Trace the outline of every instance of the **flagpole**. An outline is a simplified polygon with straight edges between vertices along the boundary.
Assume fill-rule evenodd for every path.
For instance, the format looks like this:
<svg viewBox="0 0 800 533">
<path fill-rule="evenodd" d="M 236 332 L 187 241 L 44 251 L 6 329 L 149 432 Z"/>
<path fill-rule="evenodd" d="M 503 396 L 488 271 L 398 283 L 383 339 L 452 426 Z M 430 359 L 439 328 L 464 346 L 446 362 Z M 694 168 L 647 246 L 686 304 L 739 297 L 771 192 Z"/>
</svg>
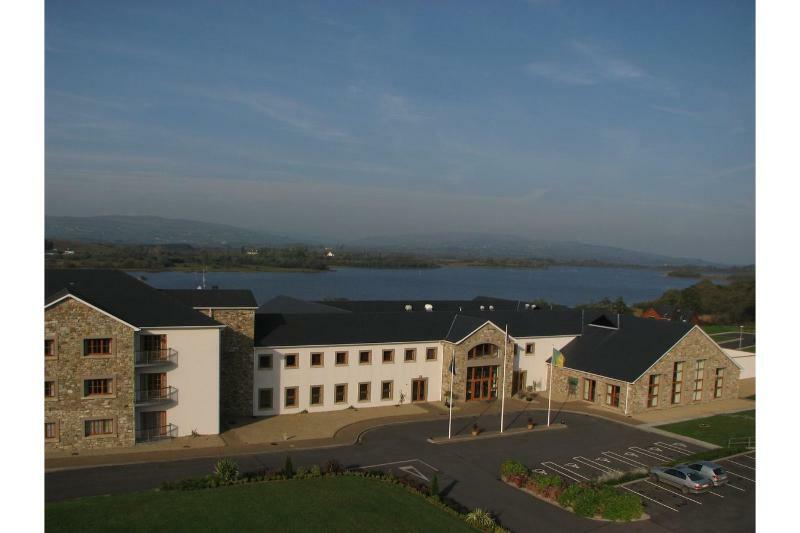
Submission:
<svg viewBox="0 0 800 533">
<path fill-rule="evenodd" d="M 551 357 L 550 370 L 549 388 L 548 395 L 548 405 L 547 426 L 550 427 L 551 413 L 552 387 L 553 373 L 553 357 Z"/>
<path fill-rule="evenodd" d="M 450 367 L 450 372 L 451 376 L 450 383 L 450 390 L 449 413 L 448 439 L 451 439 L 452 418 L 453 396 L 453 381 L 454 371 L 455 347 L 453 350 Z"/>
<path fill-rule="evenodd" d="M 504 413 L 505 391 L 507 369 L 506 362 L 507 353 L 508 337 L 508 327 L 506 323 L 505 334 L 504 352 L 503 363 L 503 379 L 502 383 L 501 404 L 501 412 L 500 429 L 500 433 L 503 433 L 504 425 Z"/>
</svg>

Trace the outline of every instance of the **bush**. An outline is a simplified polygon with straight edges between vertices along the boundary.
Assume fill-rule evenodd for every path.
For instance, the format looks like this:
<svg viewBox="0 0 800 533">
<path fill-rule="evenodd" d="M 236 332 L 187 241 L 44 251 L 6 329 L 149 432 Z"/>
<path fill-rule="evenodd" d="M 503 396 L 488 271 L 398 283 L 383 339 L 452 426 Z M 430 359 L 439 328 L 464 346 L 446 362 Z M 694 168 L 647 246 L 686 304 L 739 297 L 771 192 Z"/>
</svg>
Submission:
<svg viewBox="0 0 800 533">
<path fill-rule="evenodd" d="M 495 522 L 492 516 L 487 511 L 477 508 L 466 515 L 465 520 L 471 526 L 487 531 L 492 531 L 495 527 Z"/>
<path fill-rule="evenodd" d="M 337 474 L 342 472 L 342 468 L 339 462 L 335 459 L 330 459 L 321 464 L 321 469 L 324 474 Z"/>
<path fill-rule="evenodd" d="M 292 478 L 294 475 L 294 471 L 292 462 L 290 456 L 287 455 L 282 473 L 288 478 Z"/>
<path fill-rule="evenodd" d="M 643 509 L 641 499 L 633 494 L 623 494 L 618 489 L 608 486 L 597 487 L 583 484 L 575 484 L 565 489 L 557 501 L 560 505 L 571 508 L 578 515 L 588 517 L 599 515 L 606 519 L 622 521 L 627 521 L 638 518 L 642 515 Z"/>
<path fill-rule="evenodd" d="M 528 468 L 523 464 L 519 462 L 514 460 L 508 459 L 502 463 L 501 468 L 501 476 L 507 478 L 514 475 L 521 476 L 527 476 L 529 472 Z"/>
<path fill-rule="evenodd" d="M 236 462 L 228 458 L 224 458 L 217 461 L 214 473 L 222 481 L 228 483 L 235 481 L 239 476 L 239 468 Z"/>
<path fill-rule="evenodd" d="M 628 472 L 616 471 L 604 473 L 597 478 L 597 482 L 601 484 L 611 484 L 616 485 L 637 479 L 643 478 L 648 476 L 649 472 L 648 468 L 640 467 Z"/>
<path fill-rule="evenodd" d="M 431 482 L 430 489 L 430 496 L 437 498 L 438 498 L 439 494 L 438 475 L 434 474 Z"/>
<path fill-rule="evenodd" d="M 533 480 L 534 484 L 539 491 L 544 491 L 550 487 L 560 487 L 563 485 L 563 481 L 561 477 L 555 474 L 550 475 L 544 474 L 535 474 L 530 478 Z"/>
<path fill-rule="evenodd" d="M 617 493 L 614 497 L 604 501 L 602 512 L 602 517 L 609 520 L 628 521 L 641 517 L 643 510 L 642 500 L 637 496 L 633 494 L 623 494 Z"/>
</svg>

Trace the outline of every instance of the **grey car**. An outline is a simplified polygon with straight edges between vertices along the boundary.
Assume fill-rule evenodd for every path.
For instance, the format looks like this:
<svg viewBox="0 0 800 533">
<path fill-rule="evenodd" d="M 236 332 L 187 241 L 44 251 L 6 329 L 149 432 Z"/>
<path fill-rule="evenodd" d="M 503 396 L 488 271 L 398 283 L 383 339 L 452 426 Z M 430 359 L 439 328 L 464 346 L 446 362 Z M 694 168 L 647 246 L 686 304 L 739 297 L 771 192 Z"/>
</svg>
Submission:
<svg viewBox="0 0 800 533">
<path fill-rule="evenodd" d="M 650 472 L 650 479 L 654 482 L 662 482 L 673 486 L 680 489 L 683 494 L 704 492 L 710 489 L 713 485 L 711 480 L 692 470 L 687 468 L 671 467 L 651 467 Z"/>
<path fill-rule="evenodd" d="M 676 468 L 687 468 L 698 473 L 703 476 L 709 478 L 712 482 L 714 486 L 721 486 L 728 482 L 728 474 L 722 466 L 713 462 L 707 461 L 697 461 L 689 464 L 678 465 Z"/>
</svg>

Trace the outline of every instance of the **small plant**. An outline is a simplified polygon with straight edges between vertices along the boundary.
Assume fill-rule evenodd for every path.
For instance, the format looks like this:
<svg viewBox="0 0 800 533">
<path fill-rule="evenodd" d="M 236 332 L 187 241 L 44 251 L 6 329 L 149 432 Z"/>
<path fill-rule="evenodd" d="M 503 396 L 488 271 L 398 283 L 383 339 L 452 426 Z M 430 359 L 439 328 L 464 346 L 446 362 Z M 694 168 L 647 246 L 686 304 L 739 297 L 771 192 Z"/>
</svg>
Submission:
<svg viewBox="0 0 800 533">
<path fill-rule="evenodd" d="M 288 478 L 292 478 L 294 475 L 294 470 L 293 465 L 291 459 L 291 457 L 287 455 L 282 473 Z"/>
<path fill-rule="evenodd" d="M 477 508 L 466 515 L 465 520 L 468 524 L 485 531 L 489 531 L 493 530 L 496 524 L 491 514 L 484 510 L 479 508 Z"/>
<path fill-rule="evenodd" d="M 340 463 L 335 459 L 330 459 L 321 464 L 321 469 L 322 473 L 327 474 L 337 474 L 343 472 Z"/>
<path fill-rule="evenodd" d="M 527 428 L 530 430 L 534 429 L 535 425 L 535 423 L 532 418 L 529 417 L 527 421 Z"/>
<path fill-rule="evenodd" d="M 229 483 L 235 481 L 239 476 L 239 468 L 236 462 L 228 458 L 224 458 L 217 461 L 214 472 L 216 477 L 221 481 Z"/>
<path fill-rule="evenodd" d="M 323 474 L 319 465 L 313 465 L 309 470 L 308 475 L 309 473 L 309 477 L 319 477 Z"/>
<path fill-rule="evenodd" d="M 191 432 L 191 436 L 194 437 L 198 437 L 200 436 L 199 432 L 195 429 L 194 428 Z"/>
<path fill-rule="evenodd" d="M 477 436 L 480 432 L 480 428 L 479 428 L 477 423 L 474 423 L 472 426 L 471 433 L 473 436 Z"/>
<path fill-rule="evenodd" d="M 523 464 L 519 462 L 514 460 L 508 459 L 501 464 L 501 476 L 505 477 L 509 477 L 513 475 L 522 476 L 527 476 L 529 472 L 527 467 Z"/>
<path fill-rule="evenodd" d="M 430 496 L 435 498 L 439 498 L 439 493 L 438 476 L 434 473 L 431 483 L 430 488 Z"/>
</svg>

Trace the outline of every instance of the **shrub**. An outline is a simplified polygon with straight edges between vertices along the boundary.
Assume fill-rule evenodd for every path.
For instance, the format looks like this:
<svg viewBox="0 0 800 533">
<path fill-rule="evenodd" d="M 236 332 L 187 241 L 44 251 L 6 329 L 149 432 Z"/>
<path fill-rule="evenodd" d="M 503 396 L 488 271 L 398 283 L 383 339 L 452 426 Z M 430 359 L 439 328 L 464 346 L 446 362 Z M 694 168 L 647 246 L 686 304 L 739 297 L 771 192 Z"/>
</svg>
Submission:
<svg viewBox="0 0 800 533">
<path fill-rule="evenodd" d="M 641 517 L 643 510 L 642 500 L 637 496 L 633 494 L 623 494 L 617 493 L 603 502 L 601 513 L 602 517 L 610 520 L 629 521 Z"/>
<path fill-rule="evenodd" d="M 341 472 L 342 470 L 340 463 L 335 459 L 329 459 L 322 464 L 321 467 L 322 472 L 326 474 L 336 474 Z"/>
<path fill-rule="evenodd" d="M 236 462 L 228 458 L 224 458 L 217 461 L 214 472 L 217 478 L 224 482 L 229 483 L 235 481 L 239 476 L 239 468 Z"/>
<path fill-rule="evenodd" d="M 598 515 L 610 520 L 619 520 L 627 521 L 641 517 L 643 507 L 640 498 L 633 494 L 623 494 L 617 489 L 610 486 L 597 487 L 583 484 L 575 484 L 565 489 L 559 498 L 558 503 L 563 506 L 572 508 L 575 513 L 582 516 L 591 517 Z"/>
<path fill-rule="evenodd" d="M 487 511 L 477 508 L 466 515 L 465 520 L 469 525 L 487 531 L 493 530 L 496 524 L 492 516 Z"/>
<path fill-rule="evenodd" d="M 438 477 L 436 474 L 434 474 L 431 482 L 430 489 L 430 496 L 437 498 L 438 498 L 439 494 L 439 490 Z"/>
<path fill-rule="evenodd" d="M 294 475 L 294 470 L 293 465 L 291 459 L 291 457 L 287 455 L 282 473 L 288 478 L 292 478 Z"/>
<path fill-rule="evenodd" d="M 563 485 L 563 481 L 561 477 L 555 474 L 550 475 L 544 474 L 534 474 L 531 478 L 533 481 L 536 488 L 540 491 L 544 491 L 550 487 L 560 487 Z"/>
<path fill-rule="evenodd" d="M 619 484 L 645 477 L 649 474 L 648 468 L 640 467 L 628 472 L 616 471 L 604 473 L 597 478 L 597 482 L 601 484 Z"/>
<path fill-rule="evenodd" d="M 514 475 L 521 476 L 527 476 L 529 471 L 527 467 L 523 464 L 519 462 L 514 460 L 508 459 L 502 463 L 501 468 L 501 476 L 507 478 Z"/>
<path fill-rule="evenodd" d="M 319 477 L 323 474 L 319 465 L 314 465 L 310 468 L 309 473 L 309 477 Z"/>
</svg>

